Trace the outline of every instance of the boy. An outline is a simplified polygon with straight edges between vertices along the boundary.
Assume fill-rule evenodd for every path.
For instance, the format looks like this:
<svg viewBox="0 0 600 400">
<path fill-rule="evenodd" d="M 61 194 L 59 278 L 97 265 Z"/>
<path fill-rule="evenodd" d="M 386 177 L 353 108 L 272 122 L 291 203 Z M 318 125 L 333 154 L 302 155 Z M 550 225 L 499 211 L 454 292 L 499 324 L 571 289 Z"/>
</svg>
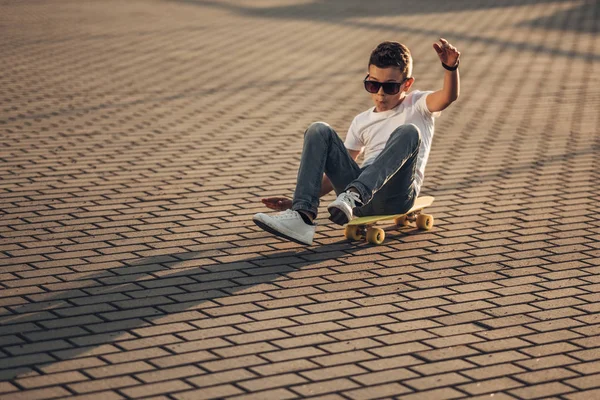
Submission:
<svg viewBox="0 0 600 400">
<path fill-rule="evenodd" d="M 434 132 L 434 118 L 459 97 L 459 76 L 458 69 L 460 52 L 445 39 L 433 44 L 445 71 L 443 88 L 435 92 L 409 91 L 415 80 L 412 76 L 412 57 L 407 47 L 397 42 L 383 42 L 372 51 L 368 66 L 368 74 L 364 81 L 364 87 L 370 93 L 375 106 L 355 117 L 344 142 L 330 126 L 321 122 L 313 123 L 305 133 L 304 144 L 293 201 L 280 197 L 268 198 L 261 200 L 267 207 L 281 212 L 269 215 L 260 212 L 253 217 L 253 221 L 262 229 L 295 242 L 308 245 L 312 244 L 315 228 L 313 221 L 316 217 L 320 198 L 334 189 L 338 196 L 328 207 L 330 218 L 335 224 L 344 225 L 355 216 L 390 214 L 400 214 L 410 209 L 418 195 L 421 186 Z M 360 168 L 355 161 L 364 150 L 364 161 Z"/>
</svg>

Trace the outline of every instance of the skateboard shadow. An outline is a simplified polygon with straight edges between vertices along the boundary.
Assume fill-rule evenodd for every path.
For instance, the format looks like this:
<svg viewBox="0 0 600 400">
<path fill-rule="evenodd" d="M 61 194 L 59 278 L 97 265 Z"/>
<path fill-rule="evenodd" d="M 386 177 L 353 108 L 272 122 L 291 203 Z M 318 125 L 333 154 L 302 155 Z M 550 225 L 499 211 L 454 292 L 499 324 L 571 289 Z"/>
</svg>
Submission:
<svg viewBox="0 0 600 400">
<path fill-rule="evenodd" d="M 104 354 L 100 349 L 104 346 L 114 346 L 108 352 L 128 351 L 128 347 L 120 344 L 142 338 L 134 332 L 139 328 L 154 326 L 153 322 L 163 319 L 177 320 L 177 313 L 195 312 L 199 321 L 223 316 L 244 314 L 245 310 L 226 308 L 231 305 L 249 302 L 234 298 L 237 294 L 268 293 L 275 299 L 295 296 L 294 292 L 286 293 L 286 284 L 297 275 L 311 276 L 309 269 L 331 268 L 331 274 L 342 273 L 335 270 L 335 265 L 343 266 L 345 258 L 353 257 L 369 246 L 341 240 L 324 246 L 307 249 L 301 248 L 273 252 L 266 256 L 244 257 L 231 262 L 219 263 L 211 258 L 223 255 L 219 250 L 181 253 L 121 261 L 120 266 L 92 273 L 83 280 L 72 282 L 73 289 L 23 296 L 30 303 L 5 307 L 11 312 L 0 317 L 0 380 L 10 380 L 27 375 L 48 373 L 56 363 L 97 353 Z M 321 279 L 321 284 L 311 284 L 313 295 L 328 293 L 327 285 L 335 282 Z M 269 309 L 265 302 L 255 301 L 252 308 L 260 311 Z M 190 323 L 190 315 L 180 320 Z M 373 264 L 365 265 L 365 270 L 372 268 Z M 399 284 L 398 291 L 405 286 Z"/>
</svg>

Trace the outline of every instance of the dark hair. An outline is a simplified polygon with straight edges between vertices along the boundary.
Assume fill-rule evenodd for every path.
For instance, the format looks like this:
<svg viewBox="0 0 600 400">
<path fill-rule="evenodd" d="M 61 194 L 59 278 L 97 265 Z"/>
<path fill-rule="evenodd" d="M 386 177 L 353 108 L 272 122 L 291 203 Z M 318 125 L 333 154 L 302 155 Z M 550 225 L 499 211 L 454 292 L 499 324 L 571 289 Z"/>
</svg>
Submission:
<svg viewBox="0 0 600 400">
<path fill-rule="evenodd" d="M 409 49 L 401 43 L 389 41 L 386 41 L 379 44 L 372 52 L 369 61 L 369 66 L 374 65 L 379 68 L 384 68 L 395 67 L 399 68 L 403 75 L 408 78 L 412 73 L 412 57 Z"/>
</svg>

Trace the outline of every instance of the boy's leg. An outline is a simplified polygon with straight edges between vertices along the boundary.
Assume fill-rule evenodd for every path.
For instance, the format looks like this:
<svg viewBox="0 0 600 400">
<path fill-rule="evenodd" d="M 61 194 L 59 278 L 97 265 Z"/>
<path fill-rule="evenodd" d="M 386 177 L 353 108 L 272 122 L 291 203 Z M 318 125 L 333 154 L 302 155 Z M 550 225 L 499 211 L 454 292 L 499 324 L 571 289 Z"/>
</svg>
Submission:
<svg viewBox="0 0 600 400">
<path fill-rule="evenodd" d="M 312 217 L 316 217 L 323 174 L 326 173 L 338 193 L 345 189 L 347 184 L 353 180 L 359 175 L 361 170 L 350 156 L 343 143 L 335 131 L 328 125 L 324 123 L 313 123 L 305 133 L 305 138 L 292 209 L 271 215 L 263 213 L 254 214 L 253 220 L 259 227 L 278 236 L 303 244 L 312 244 L 316 226 L 306 219 L 305 213 L 310 213 Z"/>
<path fill-rule="evenodd" d="M 348 189 L 353 188 L 358 192 L 364 205 L 356 209 L 356 215 L 360 216 L 369 215 L 395 214 L 404 212 L 410 208 L 416 199 L 416 191 L 414 185 L 414 179 L 418 154 L 421 141 L 419 130 L 415 125 L 407 124 L 399 127 L 391 135 L 384 149 L 372 164 L 367 167 L 355 180 L 348 185 Z"/>
<path fill-rule="evenodd" d="M 349 154 L 338 134 L 327 123 L 317 122 L 310 125 L 305 134 L 304 143 L 294 196 L 292 210 L 312 213 L 312 217 L 316 217 L 320 199 L 320 193 L 323 174 L 326 174 L 338 194 L 344 191 L 345 187 L 361 174 L 361 169 Z"/>
</svg>

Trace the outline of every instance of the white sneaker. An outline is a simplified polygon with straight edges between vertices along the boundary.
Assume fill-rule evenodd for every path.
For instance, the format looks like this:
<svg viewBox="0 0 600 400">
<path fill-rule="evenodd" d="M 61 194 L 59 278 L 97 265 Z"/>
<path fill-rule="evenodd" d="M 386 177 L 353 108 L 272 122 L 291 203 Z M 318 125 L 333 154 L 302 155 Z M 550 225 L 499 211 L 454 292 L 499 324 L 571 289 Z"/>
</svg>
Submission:
<svg viewBox="0 0 600 400">
<path fill-rule="evenodd" d="M 255 214 L 253 218 L 254 223 L 261 228 L 266 231 L 276 235 L 301 244 L 311 245 L 315 232 L 315 225 L 308 225 L 297 211 L 288 210 L 274 214 L 270 215 L 262 213 Z"/>
<path fill-rule="evenodd" d="M 340 194 L 333 202 L 328 205 L 328 210 L 330 214 L 329 220 L 339 225 L 343 225 L 349 222 L 353 217 L 353 208 L 362 203 L 360 199 L 360 195 L 358 193 L 351 191 L 347 191 Z"/>
</svg>

